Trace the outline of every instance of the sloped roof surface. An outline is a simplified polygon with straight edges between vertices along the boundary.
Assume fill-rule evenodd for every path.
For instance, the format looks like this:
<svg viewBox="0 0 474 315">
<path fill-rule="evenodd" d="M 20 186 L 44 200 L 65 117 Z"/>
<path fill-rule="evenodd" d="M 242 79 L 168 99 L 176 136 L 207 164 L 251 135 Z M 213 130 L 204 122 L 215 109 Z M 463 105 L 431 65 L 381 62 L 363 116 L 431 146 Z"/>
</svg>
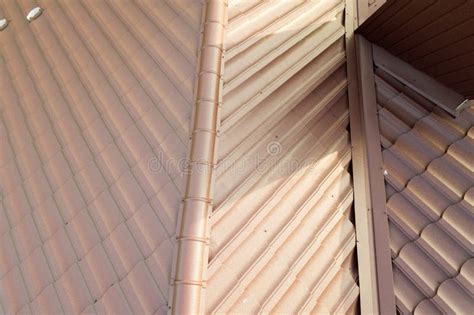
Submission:
<svg viewBox="0 0 474 315">
<path fill-rule="evenodd" d="M 180 168 L 187 151 L 201 19 L 200 1 L 176 0 L 99 1 L 3 0 L 0 4 L 0 17 L 7 17 L 10 23 L 0 36 L 0 313 L 166 313 L 177 216 L 185 178 Z M 215 175 L 206 297 L 207 313 L 356 313 L 359 293 L 355 253 L 355 236 L 352 216 L 353 190 L 349 166 L 351 159 L 344 36 L 344 0 L 298 1 L 230 1 L 226 26 L 223 99 L 220 111 L 217 165 Z M 402 313 L 463 312 L 472 307 L 473 250 L 471 229 L 473 202 L 474 110 L 468 107 L 455 120 L 379 69 L 375 77 L 383 153 L 397 306 Z M 26 24 L 25 16 L 35 4 L 46 9 L 38 19 Z"/>
<path fill-rule="evenodd" d="M 357 305 L 358 291 L 354 261 L 355 234 L 349 215 L 352 203 L 351 177 L 347 170 L 350 157 L 347 104 L 343 14 L 344 2 L 336 0 L 312 1 L 257 1 L 229 1 L 224 74 L 224 84 L 213 213 L 211 217 L 211 236 L 206 305 L 208 313 L 241 313 L 254 314 L 259 311 L 287 313 L 308 312 L 352 312 Z"/>
<path fill-rule="evenodd" d="M 0 219 L 0 312 L 12 314 L 17 312 L 60 313 L 102 312 L 115 313 L 165 313 L 173 248 L 171 238 L 174 234 L 183 178 L 175 162 L 186 156 L 202 7 L 199 1 L 49 1 L 5 0 L 0 3 L 0 14 L 11 22 L 0 34 Z M 33 5 L 39 5 L 46 10 L 39 18 L 27 25 L 25 17 Z"/>
<path fill-rule="evenodd" d="M 384 165 L 386 172 L 387 209 L 389 217 L 390 243 L 392 254 L 395 291 L 398 309 L 404 314 L 415 313 L 431 314 L 452 313 L 464 313 L 474 307 L 472 300 L 472 280 L 474 276 L 474 266 L 472 236 L 474 197 L 474 132 L 474 108 L 467 108 L 455 119 L 382 71 L 378 70 L 375 76 Z"/>
</svg>

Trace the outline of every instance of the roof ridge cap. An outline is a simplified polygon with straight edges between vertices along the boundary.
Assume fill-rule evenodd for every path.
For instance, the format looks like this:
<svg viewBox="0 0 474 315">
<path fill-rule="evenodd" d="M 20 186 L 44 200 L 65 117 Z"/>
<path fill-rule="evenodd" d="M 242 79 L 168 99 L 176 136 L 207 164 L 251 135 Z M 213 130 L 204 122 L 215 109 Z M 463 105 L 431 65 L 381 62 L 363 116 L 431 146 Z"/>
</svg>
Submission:
<svg viewBox="0 0 474 315">
<path fill-rule="evenodd" d="M 206 0 L 201 21 L 201 39 L 195 87 L 195 105 L 193 110 L 191 140 L 186 173 L 187 177 L 185 191 L 179 211 L 173 262 L 170 281 L 169 304 L 169 314 L 204 314 L 206 277 L 208 261 L 210 228 L 209 217 L 212 206 L 214 175 L 216 160 L 216 146 L 218 130 L 220 123 L 219 111 L 222 98 L 223 83 L 222 76 L 223 70 L 224 36 L 227 14 L 227 0 Z"/>
</svg>

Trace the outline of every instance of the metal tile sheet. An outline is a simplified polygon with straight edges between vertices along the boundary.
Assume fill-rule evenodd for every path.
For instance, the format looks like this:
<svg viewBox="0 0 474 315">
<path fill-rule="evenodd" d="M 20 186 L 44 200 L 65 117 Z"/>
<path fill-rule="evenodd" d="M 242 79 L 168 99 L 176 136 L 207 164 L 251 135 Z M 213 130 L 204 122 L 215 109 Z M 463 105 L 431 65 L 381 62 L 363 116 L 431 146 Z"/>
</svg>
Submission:
<svg viewBox="0 0 474 315">
<path fill-rule="evenodd" d="M 12 22 L 0 34 L 0 175 L 1 200 L 0 205 L 0 312 L 8 314 L 30 311 L 34 313 L 166 313 L 177 215 L 180 202 L 183 177 L 178 162 L 186 157 L 202 7 L 200 1 L 46 1 L 7 1 L 0 2 L 0 13 Z M 45 9 L 41 16 L 28 24 L 25 18 L 33 3 Z"/>
<path fill-rule="evenodd" d="M 268 312 L 287 313 L 310 312 L 354 312 L 358 300 L 357 271 L 355 265 L 355 234 L 351 220 L 352 196 L 351 176 L 347 170 L 350 159 L 350 147 L 347 129 L 348 124 L 347 83 L 345 66 L 344 27 L 341 13 L 345 4 L 341 1 L 326 0 L 322 1 L 279 1 L 255 3 L 244 1 L 229 1 L 229 20 L 226 36 L 226 56 L 224 70 L 224 91 L 213 213 L 211 217 L 211 236 L 206 305 L 208 313 L 247 313 Z"/>
<path fill-rule="evenodd" d="M 472 226 L 473 220 L 474 167 L 472 163 L 474 159 L 474 140 L 473 136 L 474 112 L 473 107 L 464 109 L 456 119 L 427 101 L 395 80 L 388 74 L 379 69 L 376 75 L 376 87 L 384 162 L 387 197 L 387 209 L 389 216 L 391 246 L 397 307 L 401 313 L 464 313 L 473 307 L 471 296 L 472 289 L 466 280 L 474 276 L 471 267 L 473 258 L 472 232 L 468 226 Z"/>
</svg>

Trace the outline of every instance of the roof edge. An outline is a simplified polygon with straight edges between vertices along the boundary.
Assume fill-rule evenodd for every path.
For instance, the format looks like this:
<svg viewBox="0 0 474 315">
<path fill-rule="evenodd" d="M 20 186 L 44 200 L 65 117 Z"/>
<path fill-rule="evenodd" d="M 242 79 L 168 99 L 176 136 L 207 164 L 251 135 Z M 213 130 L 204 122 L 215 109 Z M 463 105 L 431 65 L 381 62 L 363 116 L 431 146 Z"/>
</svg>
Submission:
<svg viewBox="0 0 474 315">
<path fill-rule="evenodd" d="M 395 304 L 394 285 L 392 273 L 392 265 L 387 211 L 386 210 L 386 197 L 384 181 L 380 133 L 378 119 L 376 94 L 373 62 L 374 58 L 373 45 L 360 35 L 356 35 L 357 62 L 360 96 L 361 126 L 365 144 L 364 173 L 366 181 L 368 207 L 364 209 L 370 221 L 367 232 L 372 239 L 372 251 L 374 256 L 377 288 L 380 314 L 395 314 Z"/>
<path fill-rule="evenodd" d="M 170 282 L 169 313 L 174 314 L 204 314 L 205 286 L 205 279 L 207 270 L 210 234 L 209 217 L 212 207 L 213 175 L 216 162 L 216 146 L 219 123 L 219 109 L 222 98 L 223 83 L 222 78 L 225 23 L 227 11 L 227 0 L 206 0 L 201 27 L 201 40 L 195 92 L 195 104 L 192 121 L 193 121 L 185 191 L 178 217 L 174 258 Z"/>
<path fill-rule="evenodd" d="M 373 49 L 373 60 L 376 66 L 382 69 L 407 86 L 433 103 L 446 111 L 455 117 L 467 106 L 468 101 L 465 97 L 446 86 L 430 76 L 418 70 L 408 63 L 391 54 L 384 49 L 372 43 Z"/>
<path fill-rule="evenodd" d="M 395 301 L 388 231 L 388 218 L 386 213 L 385 192 L 382 171 L 382 161 L 377 117 L 376 110 L 375 87 L 373 71 L 372 49 L 370 44 L 362 37 L 353 33 L 358 25 L 357 8 L 358 0 L 347 0 L 346 5 L 346 43 L 348 87 L 353 174 L 355 219 L 360 295 L 360 308 L 362 314 L 395 314 Z"/>
</svg>

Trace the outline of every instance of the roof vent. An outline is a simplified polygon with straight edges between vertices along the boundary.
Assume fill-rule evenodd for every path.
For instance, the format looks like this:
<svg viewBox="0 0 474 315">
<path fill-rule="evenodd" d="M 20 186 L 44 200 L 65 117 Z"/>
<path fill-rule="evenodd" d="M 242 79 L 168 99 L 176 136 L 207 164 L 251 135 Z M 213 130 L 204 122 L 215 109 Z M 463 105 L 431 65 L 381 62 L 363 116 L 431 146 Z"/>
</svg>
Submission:
<svg viewBox="0 0 474 315">
<path fill-rule="evenodd" d="M 26 17 L 29 22 L 30 22 L 36 19 L 40 16 L 43 11 L 43 9 L 39 7 L 35 7 L 30 11 Z"/>
<path fill-rule="evenodd" d="M 0 19 L 0 31 L 4 30 L 8 25 L 8 23 L 7 19 L 3 18 L 5 19 Z"/>
</svg>

